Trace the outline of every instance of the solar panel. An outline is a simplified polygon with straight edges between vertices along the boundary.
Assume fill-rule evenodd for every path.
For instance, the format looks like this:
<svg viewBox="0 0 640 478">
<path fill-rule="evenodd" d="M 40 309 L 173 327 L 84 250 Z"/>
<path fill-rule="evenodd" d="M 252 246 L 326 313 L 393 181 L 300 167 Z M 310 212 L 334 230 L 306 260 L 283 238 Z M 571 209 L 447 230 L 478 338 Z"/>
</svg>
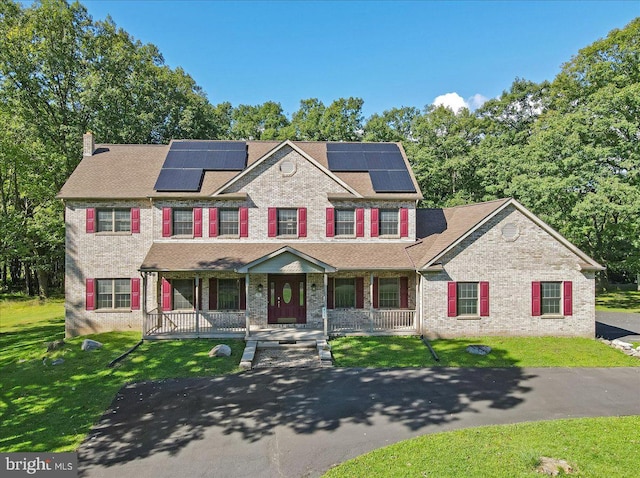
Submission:
<svg viewBox="0 0 640 478">
<path fill-rule="evenodd" d="M 340 171 L 363 172 L 369 171 L 364 153 L 358 152 L 334 152 L 327 155 L 329 169 L 332 171 Z"/>
<path fill-rule="evenodd" d="M 369 173 L 374 191 L 379 192 L 416 192 L 410 174 L 405 170 L 394 170 L 390 171 L 377 170 L 371 171 Z"/>
<path fill-rule="evenodd" d="M 158 191 L 187 191 L 196 192 L 200 190 L 202 179 L 205 171 L 241 171 L 246 167 L 247 157 L 247 147 L 246 142 L 240 141 L 173 141 L 159 175 L 154 189 Z"/>
<path fill-rule="evenodd" d="M 368 152 L 364 153 L 367 161 L 368 170 L 380 170 L 403 169 L 407 169 L 400 151 L 396 150 L 396 152 Z"/>
<path fill-rule="evenodd" d="M 363 152 L 362 143 L 355 143 L 335 142 L 327 143 L 327 152 Z"/>
<path fill-rule="evenodd" d="M 203 173 L 202 169 L 162 169 L 155 185 L 154 189 L 158 191 L 173 191 L 196 192 L 200 189 Z"/>
<path fill-rule="evenodd" d="M 361 143 L 363 152 L 398 152 L 399 154 L 399 149 L 397 145 L 393 143 Z"/>
</svg>

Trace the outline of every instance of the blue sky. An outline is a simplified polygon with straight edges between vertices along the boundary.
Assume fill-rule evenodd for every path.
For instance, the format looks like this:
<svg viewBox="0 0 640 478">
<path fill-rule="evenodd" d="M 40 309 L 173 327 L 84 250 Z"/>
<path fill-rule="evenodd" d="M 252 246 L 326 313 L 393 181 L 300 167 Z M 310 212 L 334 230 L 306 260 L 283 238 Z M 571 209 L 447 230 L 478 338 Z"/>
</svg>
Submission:
<svg viewBox="0 0 640 478">
<path fill-rule="evenodd" d="M 327 104 L 340 97 L 356 96 L 363 98 L 365 116 L 398 106 L 424 107 L 441 95 L 453 92 L 471 104 L 471 97 L 495 97 L 508 88 L 516 77 L 537 81 L 552 80 L 562 65 L 581 49 L 615 28 L 622 28 L 640 14 L 640 1 L 460 1 L 456 2 L 434 1 L 263 1 L 85 0 L 84 4 L 95 20 L 110 15 L 116 23 L 142 42 L 156 44 L 170 67 L 182 66 L 205 91 L 212 103 L 259 104 L 269 100 L 280 102 L 287 115 L 297 110 L 301 99 L 317 97 Z"/>
</svg>

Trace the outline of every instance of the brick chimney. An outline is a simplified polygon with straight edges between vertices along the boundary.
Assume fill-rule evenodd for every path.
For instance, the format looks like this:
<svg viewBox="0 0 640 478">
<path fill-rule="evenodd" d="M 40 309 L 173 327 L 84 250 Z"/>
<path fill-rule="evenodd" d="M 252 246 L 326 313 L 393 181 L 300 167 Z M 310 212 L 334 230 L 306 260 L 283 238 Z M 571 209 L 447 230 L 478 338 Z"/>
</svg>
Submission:
<svg viewBox="0 0 640 478">
<path fill-rule="evenodd" d="M 94 139 L 92 132 L 88 132 L 83 135 L 83 156 L 92 156 L 94 152 L 95 148 L 95 144 Z"/>
</svg>

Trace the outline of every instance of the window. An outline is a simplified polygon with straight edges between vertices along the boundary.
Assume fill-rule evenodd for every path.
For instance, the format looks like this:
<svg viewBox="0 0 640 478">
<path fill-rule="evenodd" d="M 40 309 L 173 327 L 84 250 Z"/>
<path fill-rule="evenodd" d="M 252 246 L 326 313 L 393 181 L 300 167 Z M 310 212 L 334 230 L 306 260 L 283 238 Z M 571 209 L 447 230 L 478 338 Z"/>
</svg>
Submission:
<svg viewBox="0 0 640 478">
<path fill-rule="evenodd" d="M 559 315 L 561 312 L 561 282 L 541 282 L 541 311 L 542 315 Z"/>
<path fill-rule="evenodd" d="M 399 281 L 397 278 L 380 278 L 378 288 L 378 300 L 379 308 L 399 308 L 400 304 Z"/>
<path fill-rule="evenodd" d="M 112 209 L 97 209 L 97 232 L 131 232 L 131 209 L 123 209 L 116 208 Z"/>
<path fill-rule="evenodd" d="M 239 232 L 238 209 L 219 209 L 218 228 L 218 235 L 225 235 L 238 236 Z"/>
<path fill-rule="evenodd" d="M 457 285 L 457 315 L 478 315 L 478 283 L 471 283 L 459 282 Z"/>
<path fill-rule="evenodd" d="M 355 231 L 354 226 L 354 210 L 335 210 L 335 236 L 353 236 Z"/>
<path fill-rule="evenodd" d="M 173 291 L 173 309 L 194 309 L 195 305 L 194 296 L 194 281 L 191 279 L 173 279 L 171 283 Z"/>
<path fill-rule="evenodd" d="M 398 235 L 398 210 L 392 209 L 394 210 L 381 209 L 379 212 L 379 235 L 382 236 Z"/>
<path fill-rule="evenodd" d="M 97 279 L 97 309 L 127 309 L 131 308 L 131 279 Z"/>
<path fill-rule="evenodd" d="M 218 279 L 218 293 L 217 297 L 219 310 L 240 310 L 240 281 L 236 279 Z"/>
<path fill-rule="evenodd" d="M 355 278 L 348 278 L 346 279 L 335 279 L 334 286 L 334 294 L 335 308 L 354 308 L 356 305 L 356 289 Z"/>
<path fill-rule="evenodd" d="M 189 208 L 190 209 L 173 209 L 173 214 L 172 227 L 173 235 L 193 235 L 193 210 Z"/>
<path fill-rule="evenodd" d="M 277 209 L 277 235 L 297 235 L 297 225 L 298 209 Z"/>
</svg>

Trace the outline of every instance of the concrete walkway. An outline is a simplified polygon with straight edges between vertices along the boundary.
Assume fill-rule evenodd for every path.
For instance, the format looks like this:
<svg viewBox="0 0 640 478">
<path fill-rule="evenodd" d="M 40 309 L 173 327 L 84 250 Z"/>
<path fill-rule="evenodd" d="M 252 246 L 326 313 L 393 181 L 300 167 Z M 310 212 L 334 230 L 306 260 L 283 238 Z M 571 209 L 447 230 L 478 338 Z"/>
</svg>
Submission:
<svg viewBox="0 0 640 478">
<path fill-rule="evenodd" d="M 376 448 L 419 435 L 466 427 L 524 421 L 589 416 L 640 415 L 640 368 L 582 369 L 545 368 L 541 369 L 269 369 L 218 378 L 169 380 L 128 385 L 119 392 L 112 405 L 79 450 L 81 476 L 90 477 L 286 477 L 319 476 L 331 466 Z"/>
<path fill-rule="evenodd" d="M 596 337 L 602 337 L 610 340 L 619 339 L 628 342 L 640 342 L 640 314 L 636 313 L 612 312 L 596 311 Z"/>
</svg>

